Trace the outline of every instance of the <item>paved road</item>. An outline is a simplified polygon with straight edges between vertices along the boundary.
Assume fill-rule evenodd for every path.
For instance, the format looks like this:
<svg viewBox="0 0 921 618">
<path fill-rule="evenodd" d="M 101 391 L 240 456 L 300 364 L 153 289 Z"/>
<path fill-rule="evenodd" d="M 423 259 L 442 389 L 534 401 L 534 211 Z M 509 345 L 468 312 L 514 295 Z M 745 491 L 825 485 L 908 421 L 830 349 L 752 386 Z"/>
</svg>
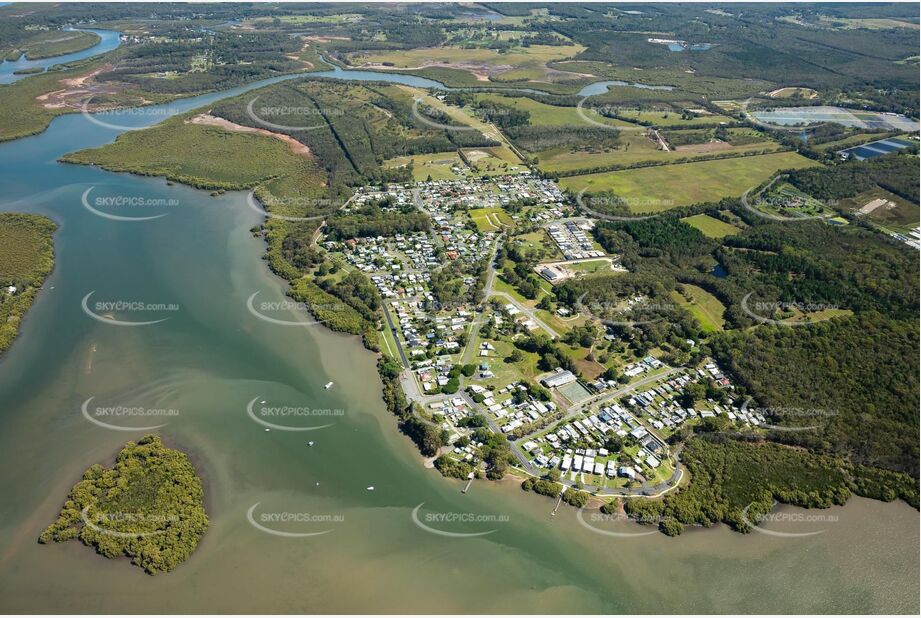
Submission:
<svg viewBox="0 0 921 618">
<path fill-rule="evenodd" d="M 483 322 L 486 312 L 480 311 L 475 315 L 465 349 L 461 360 L 461 364 L 469 364 L 472 359 L 472 355 L 475 350 L 479 332 Z M 494 241 L 487 269 L 487 279 L 484 288 L 484 303 L 488 301 L 489 297 L 493 294 L 493 290 L 495 278 L 495 260 L 501 236 Z"/>
<path fill-rule="evenodd" d="M 570 410 L 569 416 L 579 413 L 585 408 L 594 404 L 609 401 L 612 399 L 621 397 L 641 387 L 658 380 L 672 375 L 680 371 L 680 368 L 670 368 L 663 373 L 647 376 L 620 389 L 613 391 L 600 394 L 589 398 L 573 406 Z"/>
<path fill-rule="evenodd" d="M 392 301 L 384 301 L 384 314 L 390 328 L 394 336 L 394 339 L 404 368 L 409 368 L 410 365 L 399 337 L 399 332 L 392 318 L 388 305 L 390 305 Z"/>
</svg>

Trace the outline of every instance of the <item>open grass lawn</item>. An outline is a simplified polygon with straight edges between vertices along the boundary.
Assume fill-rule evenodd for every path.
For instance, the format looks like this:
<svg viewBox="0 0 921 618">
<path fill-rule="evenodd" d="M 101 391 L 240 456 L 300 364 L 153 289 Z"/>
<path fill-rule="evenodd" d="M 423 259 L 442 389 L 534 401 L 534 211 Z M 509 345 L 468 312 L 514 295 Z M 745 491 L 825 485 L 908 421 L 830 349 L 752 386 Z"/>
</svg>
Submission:
<svg viewBox="0 0 921 618">
<path fill-rule="evenodd" d="M 476 356 L 473 362 L 478 364 L 484 362 L 489 365 L 490 369 L 495 375 L 487 380 L 478 380 L 476 381 L 497 390 L 510 384 L 521 380 L 530 381 L 540 373 L 536 368 L 539 357 L 536 353 L 522 351 L 523 359 L 516 363 L 506 363 L 503 359 L 509 356 L 516 347 L 508 340 L 486 340 L 495 347 L 495 351 L 490 351 L 491 355 L 487 358 Z"/>
<path fill-rule="evenodd" d="M 839 203 L 839 208 L 844 211 L 856 211 L 868 203 L 879 198 L 892 202 L 896 206 L 883 205 L 876 208 L 867 215 L 862 215 L 866 220 L 888 230 L 904 232 L 917 226 L 919 222 L 919 214 L 921 210 L 918 205 L 911 202 L 879 187 L 876 187 L 854 197 L 843 200 Z"/>
<path fill-rule="evenodd" d="M 529 47 L 513 47 L 506 53 L 501 54 L 496 50 L 485 48 L 465 49 L 459 46 L 446 46 L 434 48 L 419 48 L 408 50 L 380 51 L 363 52 L 351 55 L 349 59 L 350 63 L 357 66 L 390 66 L 400 68 L 412 68 L 424 66 L 453 65 L 466 65 L 454 68 L 464 69 L 470 65 L 481 66 L 497 74 L 498 79 L 543 79 L 546 74 L 546 63 L 573 57 L 586 49 L 582 45 L 575 44 L 567 46 L 533 45 Z"/>
<path fill-rule="evenodd" d="M 34 60 L 69 54 L 88 49 L 99 43 L 101 39 L 98 35 L 92 32 L 76 31 L 48 30 L 50 31 L 39 32 L 32 36 L 20 46 L 20 51 L 24 52 L 28 60 Z"/>
<path fill-rule="evenodd" d="M 607 369 L 595 360 L 591 360 L 587 358 L 590 352 L 589 349 L 576 346 L 571 346 L 567 344 L 560 344 L 560 348 L 566 356 L 570 358 L 575 364 L 580 373 L 588 380 L 594 380 Z"/>
<path fill-rule="evenodd" d="M 434 180 L 454 180 L 464 178 L 468 169 L 455 152 L 444 152 L 419 155 L 405 156 L 387 160 L 384 164 L 384 168 L 396 168 L 408 165 L 412 162 L 413 166 L 413 178 L 417 181 L 425 181 L 430 177 Z M 457 167 L 460 171 L 456 172 L 451 169 Z"/>
<path fill-rule="evenodd" d="M 509 167 L 519 165 L 523 162 L 510 147 L 507 139 L 497 128 L 475 116 L 468 110 L 447 104 L 432 96 L 426 90 L 405 86 L 396 86 L 395 89 L 406 93 L 409 97 L 422 99 L 423 104 L 439 110 L 447 115 L 456 123 L 472 127 L 480 131 L 483 135 L 500 143 L 500 146 L 477 149 L 501 162 L 507 163 Z M 489 162 L 493 165 L 501 167 L 501 163 L 495 162 Z"/>
<path fill-rule="evenodd" d="M 526 234 L 517 235 L 512 238 L 513 242 L 519 243 L 525 250 L 542 261 L 551 260 L 562 260 L 563 256 L 558 247 L 550 238 L 545 229 L 542 228 Z"/>
<path fill-rule="evenodd" d="M 601 166 L 625 166 L 641 162 L 672 162 L 680 160 L 690 160 L 712 156 L 713 152 L 667 151 L 658 149 L 656 142 L 647 137 L 641 132 L 623 132 L 619 139 L 620 147 L 594 151 L 574 151 L 569 147 L 546 150 L 538 153 L 538 166 L 543 170 L 549 172 L 567 172 Z M 735 144 L 719 152 L 732 153 L 740 153 L 779 149 L 780 145 L 764 138 L 744 143 Z"/>
<path fill-rule="evenodd" d="M 707 114 L 685 119 L 681 114 L 673 111 L 639 110 L 622 109 L 617 111 L 617 115 L 630 120 L 650 123 L 658 127 L 680 128 L 682 126 L 715 125 L 721 122 L 732 122 L 732 118 L 716 114 Z"/>
<path fill-rule="evenodd" d="M 531 125 L 538 126 L 590 126 L 578 113 L 576 107 L 567 107 L 545 104 L 526 97 L 515 97 L 489 93 L 476 95 L 478 100 L 494 102 L 528 112 L 530 116 L 529 120 Z M 594 120 L 613 126 L 637 126 L 623 121 L 605 118 L 592 109 L 585 107 L 584 112 L 586 116 Z"/>
<path fill-rule="evenodd" d="M 740 228 L 705 214 L 698 214 L 681 220 L 696 228 L 705 235 L 711 238 L 721 238 L 741 232 Z"/>
<path fill-rule="evenodd" d="M 581 273 L 589 274 L 601 272 L 610 272 L 612 263 L 610 259 L 594 259 L 596 260 L 591 260 L 572 263 L 566 265 L 567 269 Z"/>
<path fill-rule="evenodd" d="M 468 213 L 480 232 L 498 231 L 504 227 L 508 227 L 512 225 L 512 221 L 509 215 L 502 209 L 494 206 L 490 208 L 482 208 L 469 210 Z"/>
<path fill-rule="evenodd" d="M 498 147 L 463 149 L 463 152 L 467 159 L 474 174 L 481 176 L 486 175 L 490 176 L 503 175 L 525 170 L 515 161 L 508 161 L 509 157 L 518 159 L 506 146 Z"/>
<path fill-rule="evenodd" d="M 723 329 L 725 322 L 724 315 L 725 307 L 717 298 L 702 288 L 688 284 L 681 284 L 681 291 L 673 291 L 672 296 L 676 302 L 690 311 L 705 332 L 711 333 Z"/>
<path fill-rule="evenodd" d="M 802 168 L 820 165 L 794 152 L 783 152 L 763 155 L 653 167 L 561 178 L 561 186 L 577 192 L 585 188 L 591 191 L 611 190 L 622 198 L 637 199 L 640 203 L 634 212 L 660 212 L 674 207 L 706 202 L 716 202 L 723 198 L 740 196 L 748 189 L 768 179 L 781 169 Z"/>
</svg>

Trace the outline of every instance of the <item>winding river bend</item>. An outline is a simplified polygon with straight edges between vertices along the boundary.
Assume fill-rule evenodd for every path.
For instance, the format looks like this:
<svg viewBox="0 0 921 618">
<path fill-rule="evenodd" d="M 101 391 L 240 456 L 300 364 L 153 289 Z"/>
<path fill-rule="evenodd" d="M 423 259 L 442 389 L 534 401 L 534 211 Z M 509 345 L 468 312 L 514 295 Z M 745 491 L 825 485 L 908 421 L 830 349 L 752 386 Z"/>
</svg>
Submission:
<svg viewBox="0 0 921 618">
<path fill-rule="evenodd" d="M 75 114 L 56 118 L 45 133 L 0 145 L 0 209 L 43 213 L 57 221 L 56 267 L 23 324 L 21 335 L 0 363 L 0 611 L 9 612 L 427 612 L 916 612 L 918 608 L 918 513 L 903 503 L 886 504 L 855 498 L 845 507 L 821 511 L 825 521 L 800 523 L 789 508 L 790 522 L 766 525 L 774 530 L 811 536 L 741 535 L 719 527 L 668 538 L 631 524 L 603 522 L 565 507 L 551 517 L 552 501 L 519 491 L 512 483 L 475 482 L 469 493 L 426 467 L 382 404 L 374 357 L 355 339 L 314 326 L 285 326 L 256 319 L 246 307 L 254 292 L 263 303 L 284 303 L 283 285 L 260 260 L 265 246 L 249 230 L 261 222 L 242 194 L 215 196 L 160 180 L 56 163 L 63 153 L 111 142 L 119 133 Z M 40 532 L 55 516 L 69 488 L 88 465 L 109 459 L 125 441 L 145 432 L 107 428 L 88 419 L 81 410 L 119 409 L 145 414 L 109 413 L 104 423 L 122 427 L 162 425 L 157 431 L 169 442 L 191 452 L 205 479 L 211 526 L 191 560 L 169 575 L 149 577 L 123 560 L 107 560 L 76 542 L 47 546 L 35 543 Z M 140 126 L 238 92 L 240 88 L 156 108 L 105 115 L 111 124 Z M 80 204 L 87 189 L 99 196 L 134 196 L 145 201 L 118 213 L 165 217 L 129 222 L 96 216 Z M 280 416 L 272 422 L 300 427 L 330 425 L 313 431 L 267 430 L 246 413 L 253 403 L 310 411 L 309 415 Z M 158 322 L 129 328 L 89 317 L 81 304 L 89 293 L 93 302 L 143 303 L 144 312 L 90 303 L 89 308 L 118 319 Z M 391 79 L 376 71 L 368 79 Z"/>
<path fill-rule="evenodd" d="M 8 84 L 27 77 L 26 73 L 16 73 L 24 71 L 46 70 L 55 65 L 73 62 L 111 51 L 117 48 L 120 44 L 120 35 L 119 31 L 83 28 L 76 29 L 70 28 L 61 32 L 77 30 L 95 33 L 100 37 L 100 41 L 90 48 L 73 53 L 34 60 L 29 60 L 23 55 L 15 61 L 0 61 L 0 84 Z"/>
</svg>

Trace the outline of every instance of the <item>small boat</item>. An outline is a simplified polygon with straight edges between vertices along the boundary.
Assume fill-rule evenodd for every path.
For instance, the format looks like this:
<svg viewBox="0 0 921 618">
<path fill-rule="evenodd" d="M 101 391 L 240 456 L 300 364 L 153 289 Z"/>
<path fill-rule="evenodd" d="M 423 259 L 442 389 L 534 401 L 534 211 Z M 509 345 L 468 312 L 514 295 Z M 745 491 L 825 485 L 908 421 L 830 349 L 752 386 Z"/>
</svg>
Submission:
<svg viewBox="0 0 921 618">
<path fill-rule="evenodd" d="M 365 490 L 372 491 L 376 488 L 373 486 L 368 486 Z"/>
<path fill-rule="evenodd" d="M 309 446 L 313 446 L 314 445 L 314 441 L 310 441 L 306 444 Z"/>
<path fill-rule="evenodd" d="M 333 386 L 334 382 L 330 381 L 323 387 L 327 390 Z"/>
</svg>

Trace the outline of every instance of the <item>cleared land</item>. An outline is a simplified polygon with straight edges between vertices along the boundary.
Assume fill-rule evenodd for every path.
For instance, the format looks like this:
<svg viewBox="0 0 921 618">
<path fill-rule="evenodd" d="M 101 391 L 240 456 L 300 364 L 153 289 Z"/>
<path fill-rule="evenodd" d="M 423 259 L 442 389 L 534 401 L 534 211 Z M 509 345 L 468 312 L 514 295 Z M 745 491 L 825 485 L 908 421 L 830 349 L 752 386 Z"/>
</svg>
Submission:
<svg viewBox="0 0 921 618">
<path fill-rule="evenodd" d="M 92 32 L 52 30 L 38 33 L 19 45 L 19 49 L 8 52 L 4 50 L 5 55 L 11 58 L 15 57 L 19 52 L 24 53 L 28 60 L 34 60 L 58 56 L 82 51 L 90 48 L 99 43 L 101 39 L 98 35 Z"/>
<path fill-rule="evenodd" d="M 819 164 L 791 151 L 762 155 L 643 168 L 562 178 L 560 182 L 563 187 L 577 192 L 586 189 L 593 191 L 611 190 L 622 198 L 635 199 L 641 204 L 635 212 L 657 212 L 680 206 L 706 202 L 715 202 L 725 197 L 736 197 L 742 195 L 746 190 L 767 180 L 778 170 L 811 167 Z"/>
<path fill-rule="evenodd" d="M 660 150 L 657 142 L 640 131 L 621 132 L 617 147 L 589 152 L 569 147 L 563 147 L 545 150 L 538 153 L 539 168 L 548 172 L 569 172 L 597 167 L 614 166 L 627 166 L 643 162 L 663 162 L 674 163 L 709 157 L 722 153 L 742 154 L 752 152 L 770 152 L 782 148 L 779 144 L 763 137 L 760 133 L 746 130 L 730 129 L 732 143 L 719 142 L 720 146 L 715 148 L 709 144 L 696 144 L 689 148 L 668 151 Z"/>
<path fill-rule="evenodd" d="M 617 109 L 617 115 L 631 121 L 650 123 L 658 127 L 674 127 L 708 125 L 716 125 L 722 122 L 732 122 L 733 118 L 715 114 L 702 114 L 691 117 L 683 117 L 681 113 L 672 111 Z"/>
<path fill-rule="evenodd" d="M 724 316 L 725 307 L 717 298 L 702 288 L 688 284 L 682 284 L 680 291 L 673 291 L 672 296 L 676 302 L 689 311 L 701 325 L 702 330 L 708 333 L 716 332 L 723 329 L 725 322 Z"/>
<path fill-rule="evenodd" d="M 497 81 L 545 79 L 553 74 L 568 74 L 547 68 L 547 63 L 572 57 L 586 50 L 582 45 L 574 44 L 569 46 L 535 45 L 528 47 L 513 47 L 506 53 L 500 53 L 496 50 L 484 48 L 467 49 L 455 46 L 381 52 L 363 52 L 349 56 L 350 63 L 356 66 L 376 68 L 393 68 L 414 69 L 430 67 L 452 68 L 466 71 L 474 75 L 478 81 Z M 570 78 L 581 77 L 573 74 Z"/>
<path fill-rule="evenodd" d="M 705 235 L 711 238 L 720 238 L 741 232 L 740 228 L 705 214 L 698 214 L 681 220 L 698 229 Z"/>
<path fill-rule="evenodd" d="M 536 126 L 588 126 L 584 119 L 580 116 L 576 107 L 568 107 L 545 104 L 526 97 L 514 97 L 488 93 L 476 95 L 479 101 L 489 101 L 513 107 L 519 110 L 528 112 L 530 124 Z M 597 113 L 594 109 L 585 107 L 582 112 L 592 120 L 613 126 L 627 126 L 636 128 L 636 125 L 619 120 L 606 118 Z"/>
<path fill-rule="evenodd" d="M 481 232 L 497 231 L 505 227 L 511 226 L 513 222 L 510 217 L 503 209 L 496 207 L 482 208 L 469 210 L 468 213 L 473 221 Z"/>
<path fill-rule="evenodd" d="M 417 181 L 426 181 L 430 176 L 432 180 L 456 180 L 464 177 L 467 168 L 455 151 L 399 157 L 384 162 L 384 168 L 396 168 L 405 166 L 413 163 L 413 179 Z M 460 171 L 455 172 L 452 168 L 456 168 Z"/>
</svg>

